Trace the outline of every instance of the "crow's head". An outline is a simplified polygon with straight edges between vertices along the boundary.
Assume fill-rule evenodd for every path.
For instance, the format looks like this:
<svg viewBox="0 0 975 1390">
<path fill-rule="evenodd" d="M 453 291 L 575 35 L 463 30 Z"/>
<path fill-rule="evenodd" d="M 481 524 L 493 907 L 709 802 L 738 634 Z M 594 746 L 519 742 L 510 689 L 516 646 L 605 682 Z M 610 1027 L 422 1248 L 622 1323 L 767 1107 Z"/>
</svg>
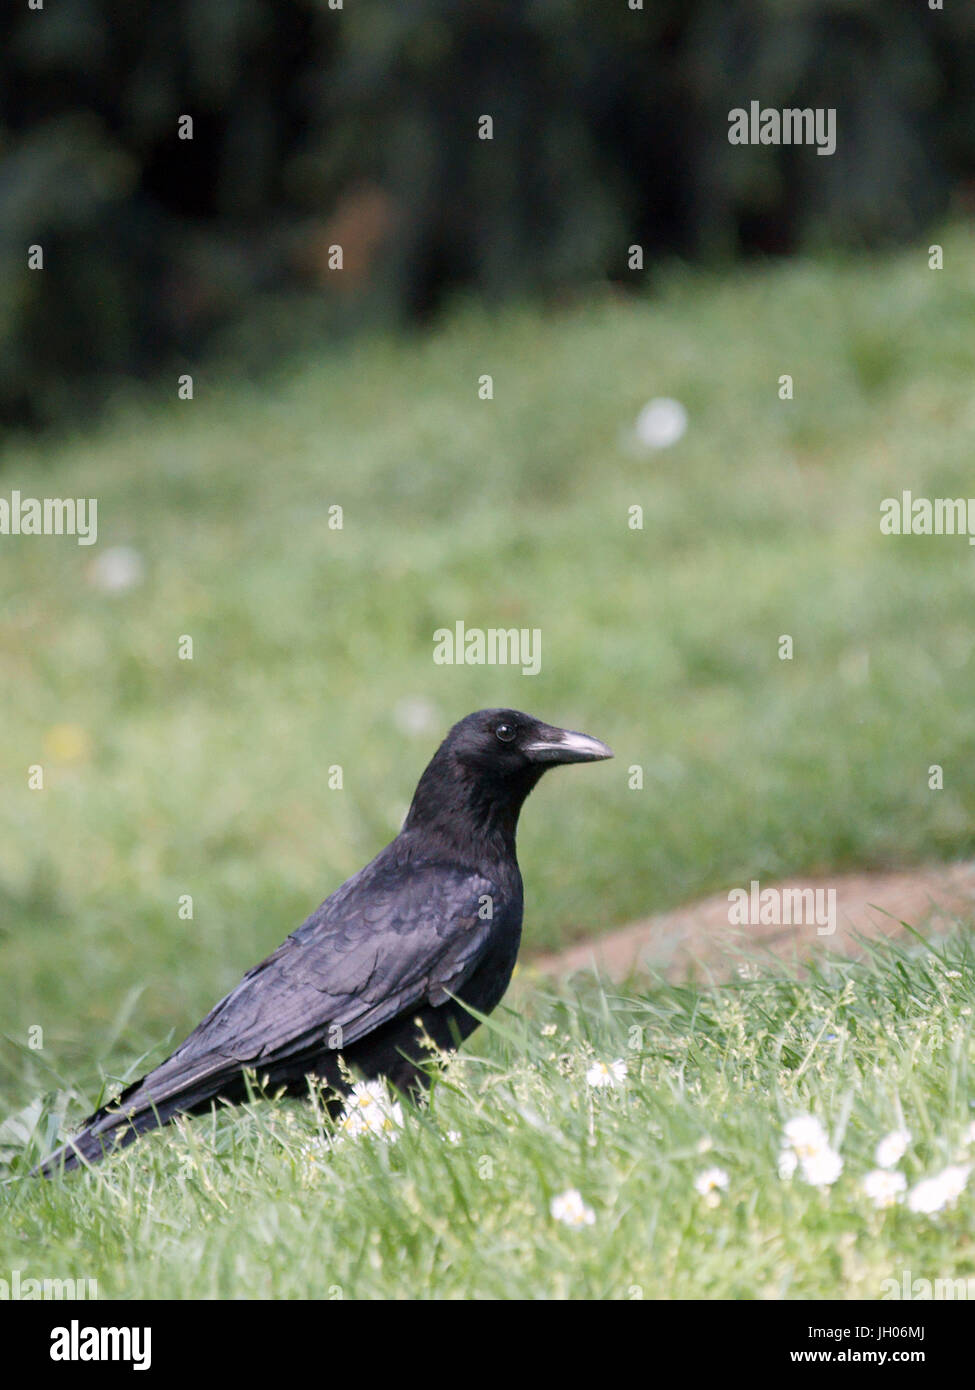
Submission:
<svg viewBox="0 0 975 1390">
<path fill-rule="evenodd" d="M 485 775 L 503 780 L 529 772 L 537 775 L 555 764 L 601 760 L 613 757 L 611 749 L 604 743 L 587 735 L 551 726 L 531 716 L 512 709 L 487 709 L 469 715 L 451 729 L 441 749 L 458 763 L 476 770 Z"/>
<path fill-rule="evenodd" d="M 476 711 L 453 726 L 421 778 L 405 826 L 450 822 L 457 828 L 475 834 L 513 833 L 521 806 L 544 772 L 557 764 L 594 761 L 613 757 L 612 750 L 604 743 L 587 735 L 552 726 L 514 709 L 499 708 Z"/>
</svg>

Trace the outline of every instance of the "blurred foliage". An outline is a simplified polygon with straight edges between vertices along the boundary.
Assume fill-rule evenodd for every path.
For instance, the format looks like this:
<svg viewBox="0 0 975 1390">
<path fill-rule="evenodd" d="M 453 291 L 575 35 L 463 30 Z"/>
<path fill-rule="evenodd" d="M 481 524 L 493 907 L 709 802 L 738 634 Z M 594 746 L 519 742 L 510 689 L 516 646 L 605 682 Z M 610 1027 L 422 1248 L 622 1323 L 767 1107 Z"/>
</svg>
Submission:
<svg viewBox="0 0 975 1390">
<path fill-rule="evenodd" d="M 42 10 L 7 7 L 0 27 L 0 418 L 33 426 L 96 403 L 123 377 L 192 364 L 205 349 L 252 368 L 369 322 L 422 320 L 457 288 L 494 300 L 519 293 L 557 294 L 599 278 L 628 279 L 627 246 L 642 244 L 649 264 L 667 254 L 715 258 L 820 244 L 870 245 L 913 236 L 964 190 L 974 165 L 975 11 L 956 5 L 932 12 L 922 0 L 645 0 L 645 8 L 567 0 L 392 0 L 333 9 L 327 0 L 50 0 Z M 753 99 L 767 106 L 836 106 L 839 135 L 835 156 L 819 159 L 808 149 L 730 146 L 727 112 Z M 494 140 L 477 139 L 477 121 L 485 113 L 494 119 Z M 44 247 L 44 272 L 27 269 L 31 245 Z M 328 268 L 328 247 L 345 248 L 342 274 Z M 193 116 L 193 140 L 179 139 L 178 120 Z"/>
</svg>

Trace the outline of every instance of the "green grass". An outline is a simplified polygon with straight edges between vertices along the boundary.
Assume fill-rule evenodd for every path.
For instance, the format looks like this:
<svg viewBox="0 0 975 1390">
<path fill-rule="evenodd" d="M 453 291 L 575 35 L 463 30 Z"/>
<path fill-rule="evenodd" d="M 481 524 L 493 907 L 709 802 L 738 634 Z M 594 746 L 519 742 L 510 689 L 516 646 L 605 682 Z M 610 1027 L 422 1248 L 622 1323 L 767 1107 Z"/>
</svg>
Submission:
<svg viewBox="0 0 975 1390">
<path fill-rule="evenodd" d="M 879 504 L 887 495 L 968 496 L 971 488 L 975 266 L 962 233 L 945 236 L 947 270 L 930 272 L 923 247 L 888 260 L 759 266 L 718 279 L 672 270 L 646 299 L 600 294 L 555 310 L 515 309 L 493 318 L 463 305 L 424 338 L 370 341 L 286 369 L 260 388 L 197 375 L 194 401 L 125 396 L 93 435 L 7 443 L 0 458 L 0 494 L 98 497 L 99 546 L 80 548 L 70 538 L 0 538 L 0 1113 L 18 1109 L 54 1086 L 88 1093 L 178 1039 L 325 896 L 394 835 L 418 775 L 446 726 L 476 707 L 507 703 L 608 740 L 616 762 L 552 772 L 525 806 L 520 837 L 528 948 L 553 947 L 714 890 L 788 874 L 896 866 L 975 853 L 974 552 L 963 538 L 882 537 Z M 139 1262 L 135 1232 L 155 1230 L 137 1158 L 89 1215 L 106 1240 L 106 1289 L 126 1286 L 120 1261 L 141 1288 L 167 1276 Z M 463 620 L 470 626 L 535 626 L 542 631 L 542 672 L 433 665 L 433 630 Z M 544 1207 L 541 1169 L 502 1231 L 505 1186 L 479 1187 L 495 1252 L 535 1244 Z M 641 405 L 656 394 L 677 396 L 689 410 L 688 434 L 670 450 L 641 456 L 624 439 Z M 234 1191 L 273 1198 L 278 1171 L 252 1135 L 213 1203 L 214 1241 Z M 125 544 L 145 557 L 145 583 L 113 597 L 89 582 L 96 554 Z M 614 1220 L 605 1204 L 629 1170 L 608 1157 L 591 1184 L 601 1231 L 573 1237 L 599 1242 Z M 181 1261 L 206 1234 L 185 1234 L 201 1195 L 191 1185 L 165 1206 Z M 689 1175 L 653 1161 L 644 1141 L 637 1204 Z M 784 1225 L 753 1269 L 781 1270 L 805 1227 Z M 346 1213 L 327 1207 L 336 1231 L 364 1230 L 380 1216 L 367 1194 Z M 18 1199 L 35 1237 L 50 1202 L 77 1201 L 46 1193 Z M 668 1259 L 637 1263 L 649 1292 L 679 1262 L 679 1241 Z M 412 732 L 400 709 L 410 698 L 428 702 L 427 726 Z M 554 1116 L 569 1094 L 556 1082 L 537 1102 Z M 436 1268 L 441 1246 L 418 1239 L 416 1258 Z M 545 1288 L 557 1290 L 562 1246 L 559 1234 Z M 495 400 L 477 399 L 478 376 L 493 373 Z M 45 790 L 28 791 L 28 766 L 44 765 Z M 240 1283 L 273 1276 L 264 1253 Z M 676 1047 L 687 1020 L 678 1009 L 666 1016 Z M 415 1141 L 373 1161 L 396 1169 Z M 181 634 L 194 637 L 194 661 L 176 659 Z M 781 633 L 795 639 L 794 661 L 777 659 Z M 778 400 L 781 374 L 794 376 L 795 400 Z M 796 1199 L 779 1191 L 771 1231 Z M 344 530 L 327 529 L 330 505 L 344 507 Z M 928 767 L 944 766 L 944 790 L 929 790 Z M 383 1280 L 360 1243 L 363 1279 Z M 343 790 L 328 789 L 330 765 L 344 767 Z M 631 505 L 644 507 L 644 530 L 627 527 Z M 643 790 L 629 787 L 632 764 L 644 768 Z M 188 893 L 194 919 L 177 916 Z"/>
<path fill-rule="evenodd" d="M 879 1138 L 905 1124 L 913 1137 L 899 1168 L 911 1185 L 951 1163 L 975 1161 L 966 1131 L 974 1118 L 973 951 L 967 931 L 931 950 L 883 944 L 860 963 L 823 960 L 801 984 L 773 968 L 755 981 L 697 992 L 662 984 L 613 996 L 594 988 L 562 1000 L 533 991 L 515 1013 L 503 1008 L 437 1082 L 430 1107 L 406 1109 L 396 1143 L 370 1134 L 325 1143 L 330 1131 L 313 1105 L 265 1102 L 156 1134 L 90 1172 L 51 1182 L 11 1181 L 2 1196 L 8 1208 L 0 1225 L 0 1268 L 21 1269 L 21 1277 L 95 1278 L 101 1297 L 859 1298 L 880 1299 L 889 1280 L 975 1277 L 975 1189 L 938 1215 L 915 1214 L 905 1205 L 877 1211 L 861 1188 Z M 844 1159 L 843 1173 L 829 1189 L 776 1175 L 784 1123 L 807 1112 L 819 1117 Z M 575 1230 L 552 1219 L 550 1200 L 569 1187 L 579 1190 L 595 1219 Z M 625 1084 L 596 1093 L 584 1077 L 594 1058 L 627 1061 Z M 695 1190 L 694 1179 L 711 1165 L 725 1169 L 729 1186 L 712 1209 Z"/>
</svg>

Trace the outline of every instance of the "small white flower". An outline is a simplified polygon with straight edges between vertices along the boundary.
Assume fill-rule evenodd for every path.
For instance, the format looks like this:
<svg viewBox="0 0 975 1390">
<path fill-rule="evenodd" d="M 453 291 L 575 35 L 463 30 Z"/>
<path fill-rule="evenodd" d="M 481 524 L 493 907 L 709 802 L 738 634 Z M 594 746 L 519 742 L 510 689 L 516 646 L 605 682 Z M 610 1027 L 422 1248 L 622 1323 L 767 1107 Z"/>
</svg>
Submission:
<svg viewBox="0 0 975 1390">
<path fill-rule="evenodd" d="M 934 1214 L 955 1202 L 965 1188 L 970 1171 L 970 1165 L 951 1165 L 932 1177 L 921 1181 L 912 1188 L 908 1196 L 908 1206 L 913 1213 Z"/>
<path fill-rule="evenodd" d="M 653 398 L 640 410 L 635 426 L 636 438 L 647 449 L 663 449 L 679 441 L 687 429 L 688 417 L 685 407 L 679 402 L 671 398 Z"/>
<path fill-rule="evenodd" d="M 627 1064 L 621 1059 L 617 1059 L 610 1063 L 600 1062 L 594 1063 L 588 1070 L 586 1074 L 586 1081 L 591 1088 L 599 1089 L 619 1085 L 627 1078 Z"/>
<path fill-rule="evenodd" d="M 947 1202 L 946 1194 L 937 1179 L 924 1179 L 913 1187 L 908 1197 L 908 1206 L 913 1213 L 932 1214 L 941 1210 Z"/>
<path fill-rule="evenodd" d="M 120 546 L 106 549 L 99 554 L 90 569 L 90 580 L 94 587 L 106 593 L 122 593 L 142 583 L 145 573 L 145 566 L 142 554 L 130 547 Z"/>
<path fill-rule="evenodd" d="M 595 1212 L 585 1204 L 578 1190 L 568 1189 L 551 1200 L 550 1209 L 552 1218 L 574 1228 L 593 1224 L 595 1220 Z"/>
<path fill-rule="evenodd" d="M 975 1144 L 975 1120 L 967 1126 L 962 1135 L 962 1144 L 967 1147 Z"/>
<path fill-rule="evenodd" d="M 711 1167 L 701 1172 L 694 1181 L 695 1190 L 704 1198 L 714 1198 L 714 1204 L 716 1204 L 718 1192 L 727 1190 L 730 1179 L 726 1171 L 718 1167 Z"/>
<path fill-rule="evenodd" d="M 894 1205 L 906 1189 L 906 1179 L 903 1173 L 888 1171 L 882 1167 L 871 1171 L 864 1178 L 862 1184 L 866 1196 L 871 1199 L 877 1208 L 886 1208 Z"/>
<path fill-rule="evenodd" d="M 327 1146 L 317 1139 L 301 1144 L 298 1151 L 298 1164 L 300 1176 L 306 1184 L 314 1182 L 321 1178 L 327 1153 Z"/>
<path fill-rule="evenodd" d="M 784 1127 L 785 1142 L 792 1147 L 799 1159 L 813 1157 L 830 1147 L 828 1137 L 820 1121 L 813 1116 L 805 1115 L 790 1120 Z"/>
<path fill-rule="evenodd" d="M 834 1150 L 827 1147 L 801 1160 L 802 1177 L 812 1186 L 823 1187 L 832 1185 L 839 1177 L 843 1169 L 843 1158 Z"/>
<path fill-rule="evenodd" d="M 888 1134 L 878 1142 L 875 1152 L 875 1161 L 879 1168 L 893 1168 L 903 1156 L 911 1139 L 910 1133 L 904 1129 L 897 1129 Z"/>
<path fill-rule="evenodd" d="M 551 1037 L 555 1035 L 557 1031 L 557 1025 L 553 1024 L 547 1024 L 542 1026 L 541 1031 L 541 1035 L 545 1037 Z"/>
<path fill-rule="evenodd" d="M 779 1164 L 779 1175 L 783 1178 L 791 1178 L 799 1165 L 803 1179 L 814 1186 L 821 1187 L 829 1186 L 836 1181 L 843 1169 L 843 1159 L 830 1145 L 828 1136 L 821 1122 L 811 1115 L 797 1116 L 787 1122 L 784 1128 L 784 1138 Z"/>
<path fill-rule="evenodd" d="M 457 1145 L 461 1143 L 462 1137 L 461 1132 L 454 1130 L 448 1130 L 443 1137 L 446 1142 L 452 1145 Z"/>
<path fill-rule="evenodd" d="M 965 1189 L 971 1169 L 969 1165 L 950 1165 L 944 1169 L 940 1175 L 940 1179 L 946 1190 L 949 1202 L 955 1201 Z"/>
<path fill-rule="evenodd" d="M 784 1182 L 792 1179 L 798 1166 L 798 1159 L 794 1150 L 790 1147 L 783 1147 L 780 1152 L 778 1164 L 778 1175 Z"/>
<path fill-rule="evenodd" d="M 395 1142 L 398 1136 L 397 1131 L 403 1127 L 403 1115 L 400 1103 L 391 1100 L 384 1084 L 380 1080 L 356 1084 L 347 1100 L 345 1109 L 338 1122 L 339 1133 L 351 1137 L 358 1137 L 366 1133 L 376 1133 L 389 1142 Z"/>
</svg>

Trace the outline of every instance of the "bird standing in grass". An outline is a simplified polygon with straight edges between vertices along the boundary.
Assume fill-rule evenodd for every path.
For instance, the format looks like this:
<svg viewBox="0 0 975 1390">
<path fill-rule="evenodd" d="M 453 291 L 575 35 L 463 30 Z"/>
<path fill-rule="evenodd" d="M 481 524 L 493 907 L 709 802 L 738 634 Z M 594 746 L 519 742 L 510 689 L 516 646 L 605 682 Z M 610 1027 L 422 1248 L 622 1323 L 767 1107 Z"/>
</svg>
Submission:
<svg viewBox="0 0 975 1390">
<path fill-rule="evenodd" d="M 520 943 L 523 909 L 522 880 L 516 857 L 515 834 L 521 806 L 544 772 L 554 765 L 610 758 L 613 752 L 596 738 L 551 726 L 515 710 L 491 709 L 471 714 L 452 728 L 422 775 L 401 832 L 373 861 L 336 890 L 281 946 L 244 976 L 169 1058 L 88 1119 L 79 1133 L 34 1170 L 46 1176 L 92 1162 L 177 1116 L 203 1113 L 217 1100 L 237 1103 L 248 1098 L 247 1073 L 254 1073 L 271 1092 L 306 1093 L 309 1075 L 341 1094 L 348 1092 L 347 1072 L 369 1079 L 383 1077 L 406 1093 L 423 1087 L 428 1040 L 441 1049 L 457 1048 L 478 1024 L 465 1005 L 485 1015 L 499 1003 L 510 981 Z"/>
</svg>

